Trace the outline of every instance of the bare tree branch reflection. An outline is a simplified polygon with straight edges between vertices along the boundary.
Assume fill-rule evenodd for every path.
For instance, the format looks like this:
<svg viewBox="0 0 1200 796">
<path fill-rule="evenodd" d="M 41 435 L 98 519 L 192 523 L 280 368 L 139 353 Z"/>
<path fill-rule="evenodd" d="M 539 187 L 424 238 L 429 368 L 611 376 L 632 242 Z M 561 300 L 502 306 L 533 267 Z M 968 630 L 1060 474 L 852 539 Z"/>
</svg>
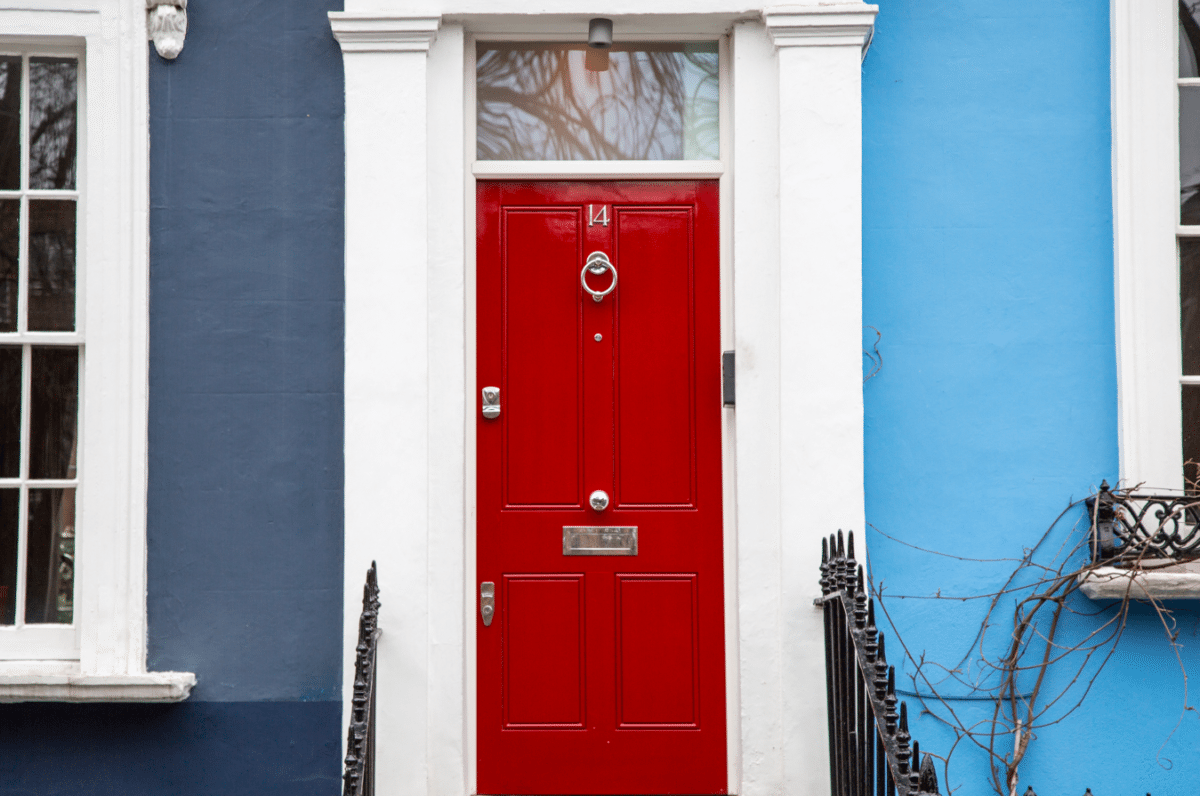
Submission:
<svg viewBox="0 0 1200 796">
<path fill-rule="evenodd" d="M 611 49 L 608 69 L 599 72 L 586 69 L 584 45 L 480 45 L 477 61 L 477 157 L 482 160 L 624 160 L 711 159 L 718 158 L 718 57 L 715 43 L 642 44 Z"/>
</svg>

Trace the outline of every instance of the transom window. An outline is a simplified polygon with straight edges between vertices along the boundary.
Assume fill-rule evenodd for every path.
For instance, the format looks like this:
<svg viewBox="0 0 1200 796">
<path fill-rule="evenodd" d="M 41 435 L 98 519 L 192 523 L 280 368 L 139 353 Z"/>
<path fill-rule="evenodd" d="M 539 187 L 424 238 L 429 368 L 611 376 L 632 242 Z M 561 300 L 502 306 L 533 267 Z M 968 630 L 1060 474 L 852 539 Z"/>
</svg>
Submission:
<svg viewBox="0 0 1200 796">
<path fill-rule="evenodd" d="M 78 195 L 76 181 L 79 64 L 76 58 L 0 53 L 0 626 L 70 625 L 74 618 L 74 557 L 78 446 L 79 384 L 82 344 L 76 309 L 77 262 L 76 239 Z"/>
<path fill-rule="evenodd" d="M 619 44 L 601 51 L 582 44 L 478 43 L 476 53 L 477 158 L 481 160 L 548 161 L 608 160 L 717 160 L 719 156 L 719 59 L 717 42 Z"/>
</svg>

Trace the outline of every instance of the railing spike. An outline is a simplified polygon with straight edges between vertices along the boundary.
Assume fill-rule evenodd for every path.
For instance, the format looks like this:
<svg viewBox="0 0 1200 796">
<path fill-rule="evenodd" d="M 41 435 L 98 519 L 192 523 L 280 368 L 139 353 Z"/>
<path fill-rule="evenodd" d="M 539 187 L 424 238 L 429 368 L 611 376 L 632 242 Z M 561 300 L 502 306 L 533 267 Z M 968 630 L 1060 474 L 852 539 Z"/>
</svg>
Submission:
<svg viewBox="0 0 1200 796">
<path fill-rule="evenodd" d="M 885 697 L 886 693 L 887 675 L 887 669 L 885 647 L 885 633 L 879 632 L 877 640 L 877 651 L 875 663 L 874 680 L 874 688 L 876 699 L 882 701 Z"/>
<path fill-rule="evenodd" d="M 898 716 L 896 710 L 897 698 L 895 694 L 895 671 L 894 666 L 888 666 L 887 684 L 884 698 L 885 712 L 884 716 L 885 724 L 885 732 L 890 737 L 896 735 L 896 729 Z"/>
<path fill-rule="evenodd" d="M 920 764 L 918 787 L 919 794 L 939 794 L 939 788 L 935 764 L 931 756 L 926 754 Z"/>
<path fill-rule="evenodd" d="M 837 533 L 837 556 L 841 558 L 845 557 L 845 548 L 843 532 L 840 528 Z"/>
<path fill-rule="evenodd" d="M 920 762 L 921 758 L 919 742 L 914 739 L 912 745 L 911 761 L 909 775 L 910 792 L 916 794 L 920 792 Z"/>
<path fill-rule="evenodd" d="M 896 744 L 897 769 L 901 775 L 907 775 L 909 771 L 909 759 L 911 754 L 909 744 L 911 737 L 908 730 L 907 711 L 906 703 L 902 701 L 900 707 L 899 726 L 895 736 Z"/>
<path fill-rule="evenodd" d="M 855 560 L 854 543 L 854 534 L 853 530 L 847 531 L 847 557 L 852 560 Z"/>
</svg>

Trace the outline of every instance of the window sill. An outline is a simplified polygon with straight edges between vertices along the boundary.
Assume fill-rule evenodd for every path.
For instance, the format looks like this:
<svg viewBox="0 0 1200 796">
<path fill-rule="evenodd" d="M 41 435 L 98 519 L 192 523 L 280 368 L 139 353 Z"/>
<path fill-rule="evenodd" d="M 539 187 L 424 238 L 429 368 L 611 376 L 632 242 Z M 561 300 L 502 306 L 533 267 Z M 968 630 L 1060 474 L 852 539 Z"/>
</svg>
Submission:
<svg viewBox="0 0 1200 796">
<path fill-rule="evenodd" d="M 1168 566 L 1154 571 L 1141 570 L 1135 572 L 1115 567 L 1100 567 L 1081 578 L 1080 586 L 1085 596 L 1095 600 L 1124 598 L 1166 600 L 1200 599 L 1200 565 L 1191 563 Z"/>
<path fill-rule="evenodd" d="M 90 675 L 75 673 L 48 673 L 38 672 L 12 673 L 11 666 L 0 669 L 0 703 L 26 702 L 115 703 L 166 703 L 186 700 L 196 682 L 195 674 L 188 672 L 162 672 L 115 675 Z"/>
</svg>

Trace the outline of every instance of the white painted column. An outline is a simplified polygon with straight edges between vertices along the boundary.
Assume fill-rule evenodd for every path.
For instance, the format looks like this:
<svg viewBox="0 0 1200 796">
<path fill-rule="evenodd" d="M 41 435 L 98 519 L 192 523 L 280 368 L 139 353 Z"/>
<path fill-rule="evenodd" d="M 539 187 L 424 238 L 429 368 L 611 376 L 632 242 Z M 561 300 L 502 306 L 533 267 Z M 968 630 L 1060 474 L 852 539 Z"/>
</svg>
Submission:
<svg viewBox="0 0 1200 796">
<path fill-rule="evenodd" d="M 429 552 L 430 492 L 430 371 L 427 152 L 427 54 L 439 27 L 438 17 L 330 12 L 331 25 L 343 51 L 345 71 L 346 222 L 345 237 L 346 320 L 345 345 L 345 556 L 344 695 L 351 694 L 358 611 L 365 572 L 372 559 L 378 561 L 382 606 L 378 623 L 383 630 L 378 652 L 377 723 L 376 789 L 380 796 L 427 792 L 430 709 Z M 344 699 L 343 727 L 347 726 L 349 701 Z"/>
<path fill-rule="evenodd" d="M 780 299 L 778 188 L 779 146 L 777 77 L 773 47 L 761 22 L 736 24 L 732 34 L 733 197 L 734 318 L 737 371 L 737 404 L 730 421 L 736 423 L 737 604 L 738 608 L 739 656 L 736 670 L 740 690 L 741 782 L 729 782 L 730 792 L 744 796 L 774 796 L 785 793 L 782 754 L 784 744 L 783 681 L 783 615 L 781 570 Z"/>
<path fill-rule="evenodd" d="M 819 539 L 840 528 L 864 531 L 862 356 L 861 179 L 861 59 L 878 8 L 857 2 L 766 11 L 763 20 L 778 51 L 778 101 L 780 152 L 779 186 L 780 476 L 781 567 L 783 620 L 784 793 L 816 794 L 828 791 L 827 741 L 826 732 L 822 615 L 811 606 L 818 592 Z"/>
</svg>

